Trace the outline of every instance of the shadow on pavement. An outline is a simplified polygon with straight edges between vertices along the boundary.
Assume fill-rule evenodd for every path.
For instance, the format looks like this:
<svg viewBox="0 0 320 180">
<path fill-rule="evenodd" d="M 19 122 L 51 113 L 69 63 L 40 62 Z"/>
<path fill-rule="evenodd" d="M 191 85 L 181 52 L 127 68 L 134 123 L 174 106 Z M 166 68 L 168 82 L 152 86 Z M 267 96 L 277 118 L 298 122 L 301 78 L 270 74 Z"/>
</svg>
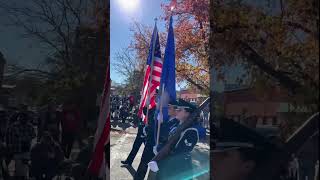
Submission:
<svg viewBox="0 0 320 180">
<path fill-rule="evenodd" d="M 111 120 L 111 128 L 121 128 L 122 130 L 126 130 L 127 128 L 132 127 L 132 124 L 130 122 L 122 123 L 122 121 L 120 120 Z"/>
<path fill-rule="evenodd" d="M 120 167 L 125 168 L 126 168 L 132 176 L 133 178 L 136 172 L 136 170 L 131 166 L 127 165 L 123 165 Z"/>
</svg>

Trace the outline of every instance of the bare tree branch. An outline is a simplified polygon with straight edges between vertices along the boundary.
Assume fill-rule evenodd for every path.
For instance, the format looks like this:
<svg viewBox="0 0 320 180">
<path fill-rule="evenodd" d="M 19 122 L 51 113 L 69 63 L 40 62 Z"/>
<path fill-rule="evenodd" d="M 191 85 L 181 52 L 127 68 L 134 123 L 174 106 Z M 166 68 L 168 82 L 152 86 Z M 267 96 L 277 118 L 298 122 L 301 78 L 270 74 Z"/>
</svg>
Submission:
<svg viewBox="0 0 320 180">
<path fill-rule="evenodd" d="M 140 64 L 136 57 L 134 55 L 132 51 L 129 50 L 131 49 L 125 48 L 127 49 L 123 49 L 122 51 L 117 53 L 115 59 L 117 60 L 113 63 L 113 67 L 114 65 L 116 71 L 121 74 L 125 77 L 127 78 L 131 75 L 133 71 L 138 69 L 140 66 Z"/>
</svg>

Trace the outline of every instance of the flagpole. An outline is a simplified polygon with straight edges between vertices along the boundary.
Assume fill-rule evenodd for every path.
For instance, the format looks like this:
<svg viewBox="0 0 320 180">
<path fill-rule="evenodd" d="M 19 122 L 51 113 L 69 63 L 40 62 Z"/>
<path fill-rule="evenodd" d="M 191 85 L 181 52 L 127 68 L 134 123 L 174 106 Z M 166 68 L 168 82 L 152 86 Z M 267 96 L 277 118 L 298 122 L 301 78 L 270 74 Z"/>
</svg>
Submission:
<svg viewBox="0 0 320 180">
<path fill-rule="evenodd" d="M 147 106 L 146 120 L 148 120 L 149 109 L 150 101 L 150 92 L 152 77 L 152 75 L 154 67 L 154 55 L 155 47 L 157 36 L 157 31 L 158 33 L 157 26 L 157 18 L 153 19 L 155 20 L 155 28 L 152 47 L 152 55 L 151 64 L 151 68 L 148 84 L 148 90 L 147 99 L 147 103 L 146 108 Z"/>
<path fill-rule="evenodd" d="M 158 121 L 157 134 L 157 138 L 156 145 L 157 147 L 159 143 L 160 131 L 160 127 L 163 120 L 163 112 L 162 107 L 163 109 L 163 104 L 162 95 L 164 90 L 164 86 L 162 85 L 160 93 L 161 93 L 160 100 L 160 119 Z"/>
<path fill-rule="evenodd" d="M 163 105 L 162 99 L 160 99 L 160 120 L 158 122 L 158 127 L 157 136 L 156 147 L 159 143 L 160 131 L 160 127 L 163 120 L 163 113 L 162 109 Z M 173 15 L 174 6 L 171 6 L 171 13 L 169 23 L 169 27 L 170 29 L 170 24 L 171 18 Z M 164 90 L 164 87 L 162 83 L 160 89 L 159 87 L 160 92 L 160 96 L 161 98 Z"/>
</svg>

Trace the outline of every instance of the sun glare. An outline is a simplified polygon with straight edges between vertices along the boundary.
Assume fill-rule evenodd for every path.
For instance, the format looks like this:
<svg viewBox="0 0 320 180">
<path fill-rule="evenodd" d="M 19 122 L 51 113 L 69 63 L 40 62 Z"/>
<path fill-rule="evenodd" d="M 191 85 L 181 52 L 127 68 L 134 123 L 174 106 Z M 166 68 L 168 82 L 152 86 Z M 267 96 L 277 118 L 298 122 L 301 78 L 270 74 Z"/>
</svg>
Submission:
<svg viewBox="0 0 320 180">
<path fill-rule="evenodd" d="M 118 0 L 118 2 L 122 9 L 126 11 L 127 12 L 133 12 L 138 8 L 139 4 L 139 0 Z"/>
</svg>

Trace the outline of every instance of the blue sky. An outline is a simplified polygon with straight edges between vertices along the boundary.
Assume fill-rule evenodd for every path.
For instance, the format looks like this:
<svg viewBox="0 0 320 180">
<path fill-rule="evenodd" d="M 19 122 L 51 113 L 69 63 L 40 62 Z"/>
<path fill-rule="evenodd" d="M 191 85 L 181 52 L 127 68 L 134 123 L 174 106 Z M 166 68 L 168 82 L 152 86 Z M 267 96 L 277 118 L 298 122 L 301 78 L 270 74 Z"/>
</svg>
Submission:
<svg viewBox="0 0 320 180">
<path fill-rule="evenodd" d="M 133 34 L 130 31 L 133 22 L 137 21 L 145 25 L 152 26 L 154 25 L 154 18 L 158 17 L 162 15 L 161 4 L 161 0 L 129 0 L 137 2 L 135 8 L 130 9 L 121 3 L 126 0 L 111 0 L 110 15 L 110 47 L 111 69 L 111 79 L 116 82 L 119 83 L 123 82 L 124 78 L 119 74 L 112 68 L 112 64 L 115 60 L 114 58 L 116 53 L 120 51 L 124 48 L 128 47 L 128 46 L 133 38 Z M 158 21 L 157 26 L 160 31 L 167 31 L 164 22 Z M 128 3 L 128 1 L 125 2 Z"/>
<path fill-rule="evenodd" d="M 43 62 L 46 56 L 49 52 L 41 46 L 39 42 L 35 39 L 31 38 L 22 38 L 23 31 L 19 28 L 11 26 L 8 26 L 8 21 L 7 14 L 0 12 L 0 51 L 2 52 L 8 63 L 17 63 L 24 66 L 29 67 L 36 67 Z"/>
</svg>

